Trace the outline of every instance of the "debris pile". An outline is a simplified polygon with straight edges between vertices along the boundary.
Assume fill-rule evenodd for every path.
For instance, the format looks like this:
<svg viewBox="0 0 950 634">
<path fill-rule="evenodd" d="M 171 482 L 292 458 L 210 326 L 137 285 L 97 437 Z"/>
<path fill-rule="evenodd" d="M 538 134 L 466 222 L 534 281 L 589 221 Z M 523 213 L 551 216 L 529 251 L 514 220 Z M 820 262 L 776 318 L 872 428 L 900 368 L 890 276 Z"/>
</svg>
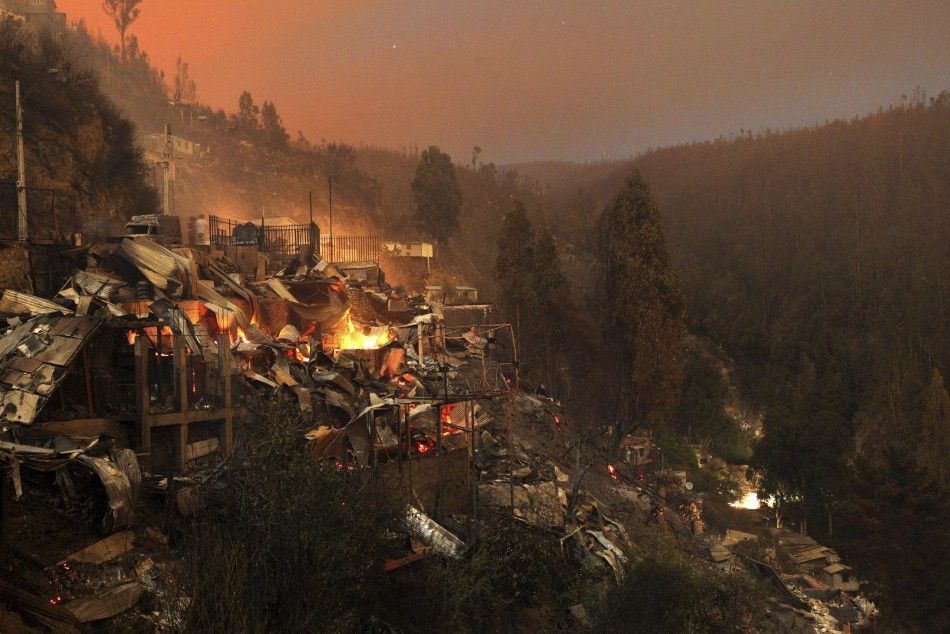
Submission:
<svg viewBox="0 0 950 634">
<path fill-rule="evenodd" d="M 375 263 L 294 262 L 272 276 L 251 257 L 232 257 L 216 249 L 165 245 L 142 233 L 75 250 L 78 267 L 54 297 L 47 299 L 9 289 L 0 294 L 0 451 L 4 477 L 19 498 L 26 487 L 30 512 L 45 508 L 64 522 L 75 522 L 71 535 L 84 542 L 73 554 L 43 563 L 37 582 L 3 591 L 22 605 L 36 599 L 32 617 L 70 625 L 112 618 L 147 595 L 157 629 L 171 628 L 183 606 L 157 549 L 167 549 L 169 536 L 135 516 L 142 491 L 184 517 L 201 511 L 200 486 L 220 472 L 248 420 L 246 405 L 261 398 L 291 401 L 314 426 L 301 440 L 315 459 L 334 461 L 339 469 L 373 468 L 408 500 L 405 529 L 414 539 L 410 562 L 428 553 L 458 558 L 467 550 L 465 541 L 442 524 L 454 516 L 472 515 L 478 487 L 469 465 L 498 447 L 491 446 L 492 401 L 509 395 L 518 383 L 516 359 L 505 356 L 513 347 L 508 324 L 470 324 L 446 327 L 440 304 L 390 286 Z"/>
</svg>

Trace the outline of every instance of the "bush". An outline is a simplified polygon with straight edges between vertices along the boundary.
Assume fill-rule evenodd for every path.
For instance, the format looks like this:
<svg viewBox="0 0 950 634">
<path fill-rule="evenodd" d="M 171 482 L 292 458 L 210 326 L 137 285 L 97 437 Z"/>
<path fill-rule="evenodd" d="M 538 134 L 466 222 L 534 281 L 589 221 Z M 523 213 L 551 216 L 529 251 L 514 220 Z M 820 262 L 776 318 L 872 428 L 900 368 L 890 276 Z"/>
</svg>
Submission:
<svg viewBox="0 0 950 634">
<path fill-rule="evenodd" d="M 396 513 L 378 500 L 365 473 L 338 471 L 335 464 L 315 460 L 306 453 L 303 435 L 308 426 L 291 406 L 271 404 L 266 412 L 262 405 L 247 426 L 254 430 L 231 458 L 229 471 L 210 500 L 214 506 L 192 527 L 185 548 L 185 578 L 193 599 L 184 623 L 188 631 L 216 632 L 257 631 L 349 631 L 359 628 L 371 617 L 381 585 L 383 553 L 387 527 L 395 525 Z"/>
<path fill-rule="evenodd" d="M 469 632 L 526 630 L 531 631 L 554 629 L 553 623 L 568 605 L 564 597 L 572 595 L 586 583 L 588 573 L 580 564 L 561 552 L 555 537 L 504 514 L 495 514 L 483 518 L 479 541 L 467 559 L 460 561 L 429 559 L 423 567 L 407 573 L 413 575 L 402 590 L 419 598 L 415 604 L 394 606 L 399 613 L 387 615 L 390 622 L 407 631 L 436 631 Z"/>
<path fill-rule="evenodd" d="M 629 566 L 626 575 L 620 584 L 608 592 L 595 628 L 596 632 L 674 632 L 685 634 L 742 632 L 754 629 L 764 597 L 754 582 L 743 574 L 722 572 L 697 559 L 689 557 L 670 544 L 666 536 L 653 535 L 641 559 Z"/>
</svg>

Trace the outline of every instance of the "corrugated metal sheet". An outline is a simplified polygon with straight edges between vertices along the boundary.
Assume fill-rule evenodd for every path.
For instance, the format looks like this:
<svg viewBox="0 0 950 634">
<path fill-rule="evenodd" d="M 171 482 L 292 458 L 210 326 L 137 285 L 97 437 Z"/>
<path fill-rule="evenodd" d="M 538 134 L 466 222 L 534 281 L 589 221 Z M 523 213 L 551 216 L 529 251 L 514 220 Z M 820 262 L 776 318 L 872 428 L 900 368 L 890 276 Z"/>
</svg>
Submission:
<svg viewBox="0 0 950 634">
<path fill-rule="evenodd" d="M 0 313 L 15 315 L 38 315 L 54 313 L 71 314 L 72 311 L 49 300 L 43 299 L 26 293 L 22 293 L 11 289 L 6 289 L 0 297 Z"/>
<path fill-rule="evenodd" d="M 101 317 L 89 317 L 46 315 L 34 318 L 15 328 L 0 340 L 0 420 L 28 424 L 33 422 L 66 375 L 68 367 L 102 323 Z"/>
<path fill-rule="evenodd" d="M 188 259 L 178 255 L 150 239 L 124 239 L 117 250 L 119 255 L 131 263 L 156 287 L 175 297 L 180 297 L 188 282 L 191 263 Z"/>
<path fill-rule="evenodd" d="M 106 299 L 110 299 L 118 289 L 127 286 L 125 282 L 94 273 L 83 270 L 78 270 L 73 277 L 73 281 L 81 290 L 87 294 Z"/>
</svg>

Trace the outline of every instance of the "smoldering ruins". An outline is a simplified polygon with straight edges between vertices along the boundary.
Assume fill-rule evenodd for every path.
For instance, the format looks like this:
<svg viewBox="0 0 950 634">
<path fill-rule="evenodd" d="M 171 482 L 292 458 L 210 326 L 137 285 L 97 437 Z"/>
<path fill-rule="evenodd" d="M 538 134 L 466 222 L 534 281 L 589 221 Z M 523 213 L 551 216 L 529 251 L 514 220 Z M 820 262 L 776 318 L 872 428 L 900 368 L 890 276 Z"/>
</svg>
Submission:
<svg viewBox="0 0 950 634">
<path fill-rule="evenodd" d="M 11 245 L 8 256 L 55 252 L 61 275 L 29 276 L 30 289 L 5 288 L 0 300 L 4 328 L 0 345 L 4 479 L 13 496 L 4 510 L 3 538 L 14 553 L 10 583 L 0 583 L 0 593 L 19 607 L 27 620 L 60 630 L 115 621 L 169 631 L 179 628 L 190 599 L 162 585 L 176 573 L 176 535 L 203 513 L 213 484 L 231 469 L 236 447 L 256 423 L 249 411 L 283 406 L 308 423 L 297 439 L 308 460 L 327 462 L 341 474 L 369 472 L 386 502 L 401 508 L 403 543 L 378 564 L 389 574 L 429 557 L 459 560 L 478 542 L 482 516 L 498 511 L 547 532 L 572 559 L 619 581 L 625 574 L 631 540 L 625 524 L 633 518 L 665 525 L 704 552 L 712 566 L 728 569 L 742 564 L 728 547 L 758 536 L 734 530 L 725 540 L 705 534 L 701 499 L 690 494 L 683 475 L 656 464 L 651 433 L 642 429 L 622 438 L 620 462 L 590 471 L 561 421 L 562 406 L 539 386 L 522 386 L 513 325 L 493 322 L 491 304 L 479 303 L 476 289 L 446 289 L 421 283 L 432 245 L 363 245 L 359 261 L 329 261 L 319 249 L 319 226 L 298 226 L 299 245 L 268 245 L 262 228 L 236 224 L 204 245 L 182 245 L 172 216 L 133 218 L 121 234 L 91 245 Z M 777 583 L 789 602 L 775 612 L 776 623 L 834 621 L 828 608 L 815 612 L 806 594 L 815 588 L 852 623 L 874 614 L 874 605 L 848 600 L 849 568 L 812 543 L 808 563 L 820 558 L 829 581 L 799 589 L 764 562 L 745 564 Z M 414 290 L 387 282 L 386 267 L 420 274 Z M 589 624 L 586 609 L 579 603 L 565 613 L 565 623 Z M 346 236 L 333 243 L 345 253 Z"/>
<path fill-rule="evenodd" d="M 334 461 L 340 470 L 373 469 L 390 475 L 395 492 L 410 481 L 415 506 L 407 506 L 406 527 L 440 553 L 459 557 L 465 545 L 431 519 L 445 513 L 470 512 L 476 485 L 469 467 L 492 421 L 493 401 L 506 396 L 519 379 L 509 325 L 491 323 L 489 307 L 480 304 L 444 305 L 444 297 L 413 295 L 386 283 L 377 252 L 377 261 L 328 263 L 307 244 L 295 257 L 282 258 L 228 236 L 221 247 L 181 246 L 176 234 L 137 230 L 159 224 L 155 218 L 132 218 L 128 234 L 87 246 L 58 249 L 58 256 L 76 265 L 64 280 L 49 279 L 40 295 L 6 288 L 0 299 L 6 326 L 2 340 L 3 460 L 17 498 L 45 501 L 72 521 L 87 522 L 105 535 L 127 535 L 130 528 L 141 529 L 135 510 L 147 497 L 174 495 L 174 507 L 183 517 L 196 511 L 201 502 L 188 486 L 201 474 L 225 468 L 252 401 L 288 401 L 314 425 L 299 441 L 308 444 L 313 459 Z M 39 597 L 39 617 L 74 623 L 88 618 L 67 608 L 81 597 Z M 31 596 L 24 588 L 7 589 L 21 597 Z"/>
</svg>

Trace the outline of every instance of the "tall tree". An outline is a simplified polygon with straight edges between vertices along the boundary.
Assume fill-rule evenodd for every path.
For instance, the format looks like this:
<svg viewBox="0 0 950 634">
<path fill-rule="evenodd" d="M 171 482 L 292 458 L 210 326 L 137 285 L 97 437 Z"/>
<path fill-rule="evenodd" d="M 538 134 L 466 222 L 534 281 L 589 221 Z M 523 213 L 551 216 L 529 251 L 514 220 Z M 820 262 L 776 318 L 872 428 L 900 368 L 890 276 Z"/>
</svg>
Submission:
<svg viewBox="0 0 950 634">
<path fill-rule="evenodd" d="M 522 312 L 526 313 L 532 299 L 535 261 L 534 246 L 534 231 L 527 217 L 524 205 L 516 199 L 511 209 L 503 218 L 494 273 L 498 288 L 499 296 L 497 302 L 505 315 L 514 322 L 517 316 Z"/>
<path fill-rule="evenodd" d="M 943 376 L 937 368 L 933 368 L 929 387 L 924 395 L 924 410 L 921 420 L 921 435 L 918 444 L 917 459 L 920 466 L 941 488 L 950 485 L 950 464 L 947 459 L 950 454 L 950 398 L 944 384 Z"/>
<path fill-rule="evenodd" d="M 120 43 L 121 57 L 123 61 L 126 59 L 126 32 L 133 22 L 139 17 L 141 9 L 139 6 L 143 0 L 104 0 L 103 5 L 103 9 L 112 19 L 120 35 Z"/>
<path fill-rule="evenodd" d="M 411 186 L 416 208 L 416 218 L 421 228 L 438 241 L 445 242 L 458 226 L 462 201 L 462 197 L 455 169 L 450 157 L 435 146 L 431 146 L 422 152 Z"/>
<path fill-rule="evenodd" d="M 284 127 L 275 105 L 271 102 L 265 101 L 261 109 L 261 125 L 265 140 L 271 146 L 277 148 L 281 148 L 286 146 L 289 139 L 289 136 Z"/>
<path fill-rule="evenodd" d="M 243 91 L 239 98 L 237 118 L 238 126 L 246 131 L 251 131 L 255 132 L 259 129 L 258 118 L 260 111 L 259 107 L 254 104 L 252 96 L 248 91 Z"/>
<path fill-rule="evenodd" d="M 545 227 L 540 230 L 534 251 L 533 282 L 535 333 L 539 365 L 537 369 L 538 376 L 560 400 L 570 398 L 568 363 L 577 327 L 574 308 L 568 281 L 562 272 L 558 247 L 550 231 Z"/>
<path fill-rule="evenodd" d="M 190 102 L 195 101 L 197 90 L 195 82 L 190 76 L 189 64 L 183 60 L 179 55 L 176 61 L 176 73 L 174 79 L 173 99 L 177 102 L 181 101 Z"/>
<path fill-rule="evenodd" d="M 610 360 L 610 376 L 616 377 L 612 392 L 615 442 L 634 425 L 659 421 L 667 408 L 676 401 L 682 372 L 681 361 L 684 332 L 684 313 L 677 282 L 669 261 L 658 211 L 647 183 L 639 171 L 634 170 L 627 178 L 623 188 L 601 215 L 598 230 L 598 273 L 596 295 L 605 357 Z"/>
</svg>

